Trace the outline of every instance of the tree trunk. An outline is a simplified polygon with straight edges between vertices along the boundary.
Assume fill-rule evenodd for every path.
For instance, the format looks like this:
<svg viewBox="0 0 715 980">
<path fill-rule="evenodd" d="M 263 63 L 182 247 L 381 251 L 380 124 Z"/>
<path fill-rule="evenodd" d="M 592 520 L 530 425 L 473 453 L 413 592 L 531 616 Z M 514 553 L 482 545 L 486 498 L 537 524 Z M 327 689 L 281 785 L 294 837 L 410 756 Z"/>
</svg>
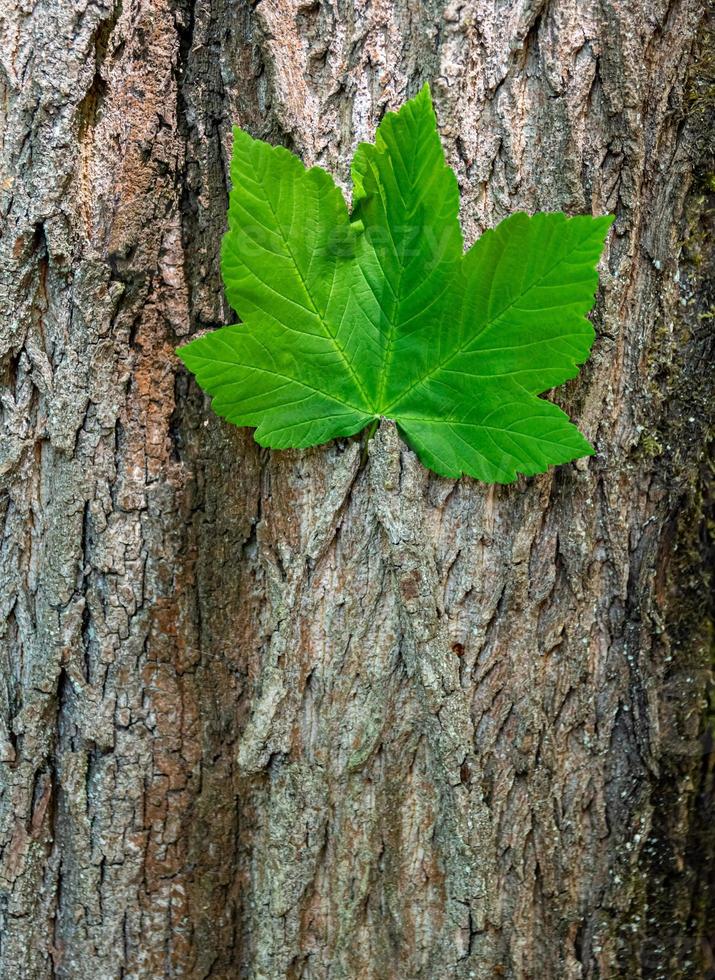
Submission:
<svg viewBox="0 0 715 980">
<path fill-rule="evenodd" d="M 708 364 L 706 154 L 712 88 L 699 79 L 711 64 L 701 0 L 381 0 L 258 0 L 8 0 L 0 17 L 3 128 L 0 373 L 3 434 L 0 446 L 0 975 L 4 978 L 395 978 L 659 978 L 715 976 L 706 933 L 713 848 L 704 500 Z M 354 146 L 425 80 L 431 80 L 445 150 L 460 182 L 467 240 L 516 209 L 616 214 L 594 319 L 599 339 L 582 377 L 555 394 L 598 448 L 597 456 L 507 488 L 441 479 L 426 471 L 385 421 L 363 456 L 360 438 L 301 452 L 262 452 L 249 434 L 219 421 L 172 351 L 193 332 L 232 321 L 218 274 L 232 122 L 331 169 L 346 186 Z"/>
</svg>

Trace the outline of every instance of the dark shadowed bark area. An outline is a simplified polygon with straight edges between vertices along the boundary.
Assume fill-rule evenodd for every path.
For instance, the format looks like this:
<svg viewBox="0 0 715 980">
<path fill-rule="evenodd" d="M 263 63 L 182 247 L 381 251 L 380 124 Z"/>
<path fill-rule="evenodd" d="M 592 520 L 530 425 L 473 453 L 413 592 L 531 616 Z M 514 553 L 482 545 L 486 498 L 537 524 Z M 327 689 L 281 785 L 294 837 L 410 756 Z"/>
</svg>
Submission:
<svg viewBox="0 0 715 980">
<path fill-rule="evenodd" d="M 713 61 L 702 0 L 183 0 L 6 0 L 0 11 L 0 299 L 0 975 L 7 980 L 152 980 L 156 978 L 535 978 L 701 978 L 715 975 L 707 933 L 713 846 L 706 500 L 711 257 L 707 173 Z M 594 317 L 598 341 L 583 375 L 555 394 L 598 448 L 597 456 L 506 488 L 440 479 L 426 471 L 385 422 L 363 456 L 360 438 L 304 452 L 267 452 L 217 418 L 172 351 L 191 334 L 232 321 L 218 274 L 232 122 L 327 167 L 346 185 L 353 147 L 425 80 L 431 82 L 446 154 L 460 181 L 467 241 L 517 208 L 616 214 Z"/>
</svg>

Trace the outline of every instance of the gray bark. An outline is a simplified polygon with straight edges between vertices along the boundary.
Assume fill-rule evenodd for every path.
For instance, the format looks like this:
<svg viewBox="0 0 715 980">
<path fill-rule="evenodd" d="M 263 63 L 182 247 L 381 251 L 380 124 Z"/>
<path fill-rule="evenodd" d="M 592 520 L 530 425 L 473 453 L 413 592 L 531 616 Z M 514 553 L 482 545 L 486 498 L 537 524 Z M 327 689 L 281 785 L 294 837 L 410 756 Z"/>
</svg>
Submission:
<svg viewBox="0 0 715 980">
<path fill-rule="evenodd" d="M 258 0 L 7 0 L 0 16 L 0 111 L 4 136 L 0 182 L 0 413 L 0 974 L 4 978 L 509 978 L 711 977 L 707 888 L 712 866 L 709 670 L 702 486 L 706 473 L 708 212 L 704 174 L 710 89 L 698 79 L 710 65 L 702 0 L 382 0 Z M 429 475 L 386 422 L 371 443 L 364 467 L 358 438 L 303 452 L 267 452 L 217 418 L 172 353 L 194 331 L 232 321 L 218 276 L 232 122 L 332 169 L 345 185 L 353 147 L 425 80 L 431 81 L 447 156 L 459 178 L 467 240 L 517 208 L 616 214 L 594 319 L 599 339 L 582 377 L 555 394 L 597 446 L 598 456 L 504 489 Z"/>
</svg>

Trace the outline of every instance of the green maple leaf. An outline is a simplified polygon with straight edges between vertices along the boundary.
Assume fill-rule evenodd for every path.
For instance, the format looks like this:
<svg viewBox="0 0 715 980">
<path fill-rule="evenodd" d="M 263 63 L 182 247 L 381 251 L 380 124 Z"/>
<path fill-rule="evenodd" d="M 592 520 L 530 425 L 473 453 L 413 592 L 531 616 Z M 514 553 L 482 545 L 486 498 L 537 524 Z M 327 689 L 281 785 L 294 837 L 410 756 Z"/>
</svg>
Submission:
<svg viewBox="0 0 715 980">
<path fill-rule="evenodd" d="M 595 334 L 587 318 L 598 283 L 596 267 L 612 217 L 566 216 L 560 213 L 514 214 L 481 237 L 465 254 L 458 217 L 459 193 L 455 175 L 445 162 L 427 85 L 415 98 L 381 121 L 374 145 L 361 143 L 353 160 L 353 214 L 329 174 L 316 166 L 307 170 L 295 155 L 234 130 L 228 231 L 223 239 L 222 268 L 228 299 L 243 322 L 216 330 L 179 349 L 178 354 L 212 398 L 214 411 L 237 425 L 256 427 L 255 439 L 266 447 L 308 447 L 355 433 L 382 417 L 394 419 L 403 437 L 427 466 L 446 477 L 467 474 L 487 482 L 510 483 L 519 472 L 529 476 L 594 451 L 561 409 L 537 395 L 575 376 L 588 355 Z"/>
</svg>

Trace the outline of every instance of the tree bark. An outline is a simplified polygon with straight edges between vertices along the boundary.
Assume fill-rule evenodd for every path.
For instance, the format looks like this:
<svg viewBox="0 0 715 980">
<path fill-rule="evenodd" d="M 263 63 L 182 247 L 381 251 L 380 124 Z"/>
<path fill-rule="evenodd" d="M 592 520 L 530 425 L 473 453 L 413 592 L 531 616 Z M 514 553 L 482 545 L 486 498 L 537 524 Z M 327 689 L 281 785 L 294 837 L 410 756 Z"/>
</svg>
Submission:
<svg viewBox="0 0 715 980">
<path fill-rule="evenodd" d="M 707 475 L 709 217 L 706 174 L 711 90 L 701 79 L 711 63 L 702 0 L 380 0 L 258 0 L 9 0 L 0 16 L 2 96 L 0 406 L 0 975 L 5 978 L 516 978 L 715 977 L 707 933 L 713 858 L 710 672 L 704 482 Z M 598 340 L 582 376 L 555 394 L 598 448 L 597 456 L 507 488 L 440 479 L 425 470 L 385 421 L 363 455 L 360 438 L 301 452 L 267 452 L 215 416 L 172 352 L 191 333 L 232 321 L 218 274 L 232 122 L 332 170 L 346 187 L 353 148 L 426 79 L 431 82 L 447 158 L 458 174 L 467 241 L 516 209 L 616 214 L 594 319 Z"/>
</svg>

